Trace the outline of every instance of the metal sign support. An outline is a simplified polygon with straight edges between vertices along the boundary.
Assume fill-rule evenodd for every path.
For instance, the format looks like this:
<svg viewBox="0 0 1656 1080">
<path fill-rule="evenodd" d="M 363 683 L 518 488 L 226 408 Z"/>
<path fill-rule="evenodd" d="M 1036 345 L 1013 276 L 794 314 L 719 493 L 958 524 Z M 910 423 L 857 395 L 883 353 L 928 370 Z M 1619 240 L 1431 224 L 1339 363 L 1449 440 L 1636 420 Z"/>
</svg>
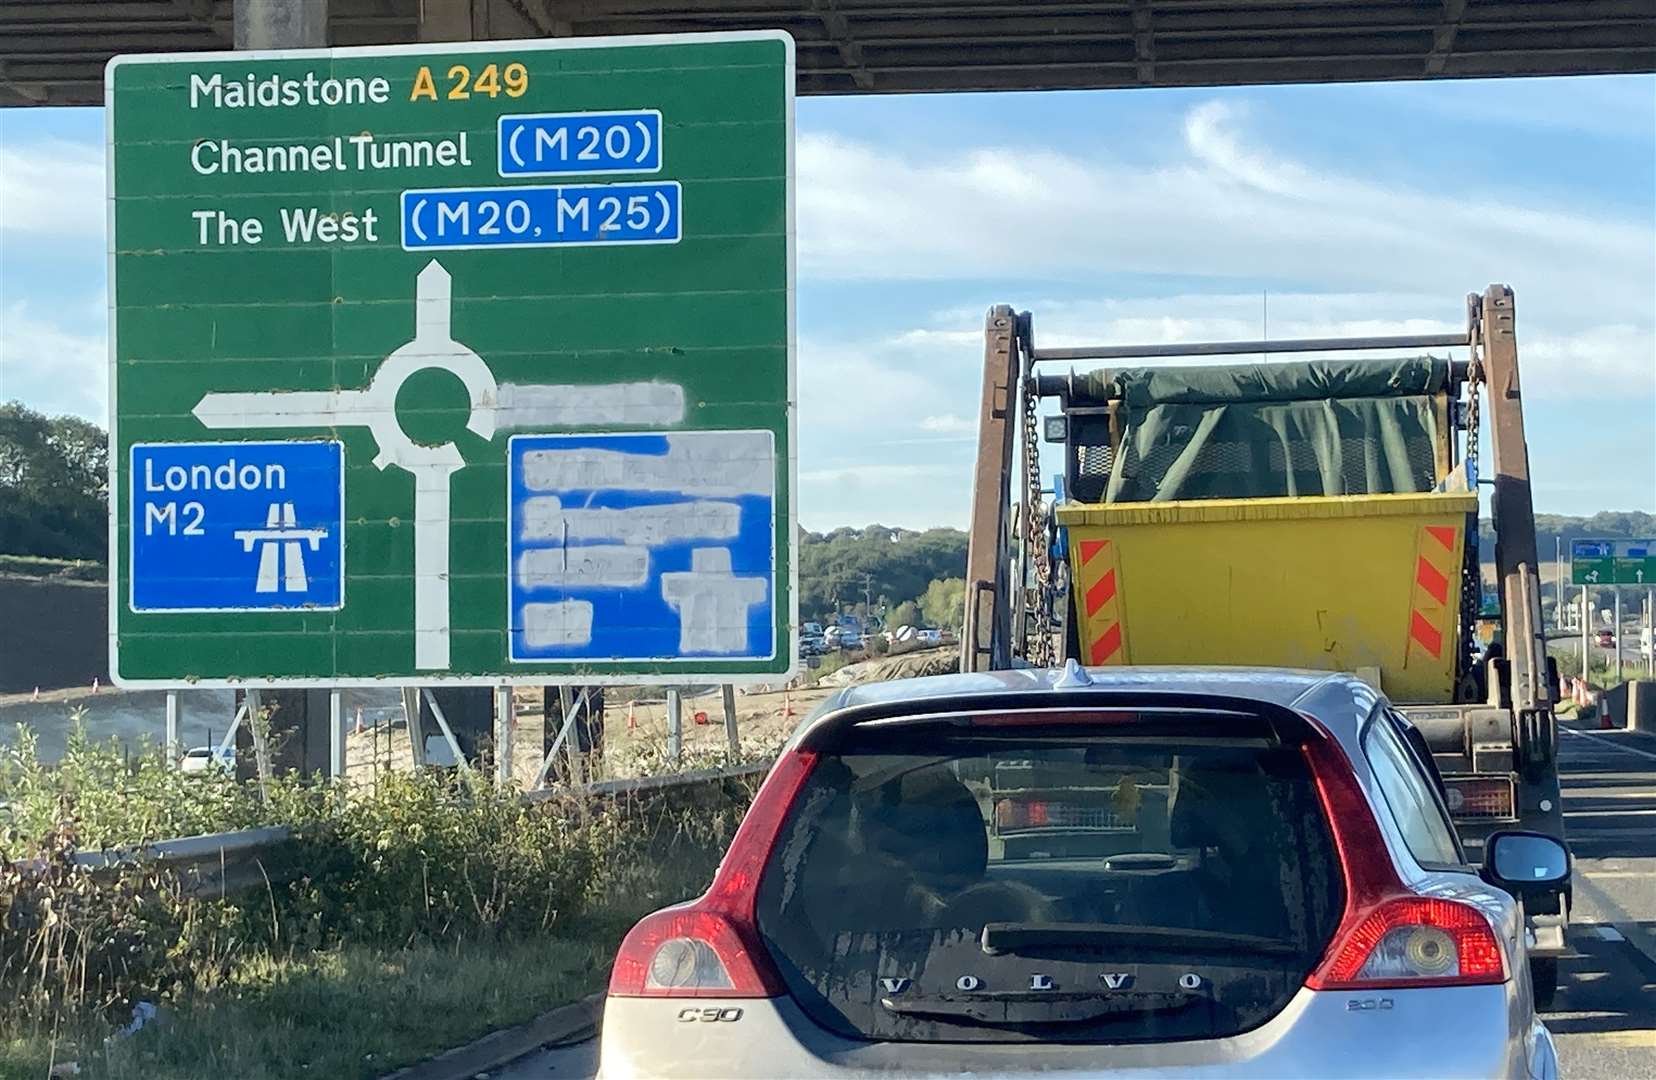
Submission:
<svg viewBox="0 0 1656 1080">
<path fill-rule="evenodd" d="M 179 763 L 179 702 L 178 691 L 172 690 L 166 692 L 165 711 L 166 724 L 165 733 L 165 757 L 168 767 L 177 767 Z"/>
<path fill-rule="evenodd" d="M 497 787 L 506 788 L 513 785 L 513 747 L 516 725 L 515 709 L 511 685 L 502 684 L 495 691 L 495 778 Z"/>
<path fill-rule="evenodd" d="M 740 756 L 740 743 L 737 720 L 734 685 L 726 684 L 722 687 L 724 722 L 729 756 L 733 761 Z"/>
<path fill-rule="evenodd" d="M 666 692 L 666 701 L 668 728 L 667 757 L 670 765 L 676 767 L 680 764 L 682 755 L 683 735 L 683 715 L 681 691 L 677 688 L 669 688 Z"/>
</svg>

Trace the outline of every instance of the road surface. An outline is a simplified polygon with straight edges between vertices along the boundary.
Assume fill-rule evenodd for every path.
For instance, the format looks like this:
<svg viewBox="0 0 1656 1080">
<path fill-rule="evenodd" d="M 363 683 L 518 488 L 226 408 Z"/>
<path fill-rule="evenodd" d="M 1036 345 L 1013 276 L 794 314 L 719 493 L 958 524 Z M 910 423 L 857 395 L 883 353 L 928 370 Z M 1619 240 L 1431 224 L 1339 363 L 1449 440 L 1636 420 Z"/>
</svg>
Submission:
<svg viewBox="0 0 1656 1080">
<path fill-rule="evenodd" d="M 1575 906 L 1569 940 L 1574 954 L 1561 964 L 1561 986 L 1555 1006 L 1543 1018 L 1557 1039 L 1563 1074 L 1573 1080 L 1618 1080 L 1656 1076 L 1656 735 L 1629 732 L 1567 729 L 1560 735 L 1566 826 L 1575 861 Z M 544 1050 L 487 1075 L 493 1080 L 585 1080 L 596 1075 L 597 1042 L 590 1040 L 573 1046 Z"/>
</svg>

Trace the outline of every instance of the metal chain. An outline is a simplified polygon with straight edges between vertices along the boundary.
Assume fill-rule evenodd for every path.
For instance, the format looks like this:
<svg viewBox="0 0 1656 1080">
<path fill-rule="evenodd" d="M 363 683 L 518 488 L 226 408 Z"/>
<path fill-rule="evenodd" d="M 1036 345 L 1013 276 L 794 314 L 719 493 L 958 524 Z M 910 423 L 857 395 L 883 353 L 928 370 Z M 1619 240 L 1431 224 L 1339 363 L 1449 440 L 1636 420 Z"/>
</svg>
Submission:
<svg viewBox="0 0 1656 1080">
<path fill-rule="evenodd" d="M 1047 544 L 1047 515 L 1041 497 L 1037 407 L 1037 399 L 1027 379 L 1022 389 L 1024 430 L 1023 445 L 1025 483 L 1023 525 L 1026 547 L 1034 567 L 1038 596 L 1035 607 L 1033 641 L 1025 643 L 1028 661 L 1036 666 L 1046 667 L 1054 665 L 1051 585 L 1052 571 Z"/>
<path fill-rule="evenodd" d="M 1473 522 L 1466 537 L 1462 571 L 1461 626 L 1461 645 L 1456 665 L 1457 676 L 1464 674 L 1471 662 L 1476 640 L 1476 624 L 1482 609 L 1482 578 L 1478 550 L 1477 517 L 1474 513 Z M 1474 314 L 1474 332 L 1470 337 L 1467 383 L 1468 393 L 1468 407 L 1466 421 L 1466 449 L 1463 464 L 1468 487 L 1476 495 L 1478 491 L 1477 471 L 1480 418 L 1480 395 L 1481 367 L 1479 356 L 1481 329 Z"/>
<path fill-rule="evenodd" d="M 1470 340 L 1467 384 L 1468 390 L 1467 440 L 1465 458 L 1465 470 L 1468 484 L 1473 492 L 1477 493 L 1477 475 L 1480 405 L 1479 386 L 1482 374 L 1479 356 L 1482 327 L 1476 323 L 1477 329 Z"/>
</svg>

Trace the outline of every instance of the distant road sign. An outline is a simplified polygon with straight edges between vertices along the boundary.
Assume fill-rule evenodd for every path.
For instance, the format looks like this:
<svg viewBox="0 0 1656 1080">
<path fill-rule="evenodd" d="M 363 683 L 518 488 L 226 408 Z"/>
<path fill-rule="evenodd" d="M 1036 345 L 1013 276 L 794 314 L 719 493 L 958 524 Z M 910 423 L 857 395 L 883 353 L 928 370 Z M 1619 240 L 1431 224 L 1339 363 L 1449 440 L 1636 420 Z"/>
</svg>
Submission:
<svg viewBox="0 0 1656 1080">
<path fill-rule="evenodd" d="M 1656 540 L 1576 540 L 1571 543 L 1571 581 L 1576 585 L 1656 585 Z"/>
<path fill-rule="evenodd" d="M 793 47 L 785 33 L 751 33 L 116 58 L 107 69 L 111 264 L 112 672 L 123 685 L 422 685 L 442 683 L 771 680 L 790 671 L 794 656 Z"/>
</svg>

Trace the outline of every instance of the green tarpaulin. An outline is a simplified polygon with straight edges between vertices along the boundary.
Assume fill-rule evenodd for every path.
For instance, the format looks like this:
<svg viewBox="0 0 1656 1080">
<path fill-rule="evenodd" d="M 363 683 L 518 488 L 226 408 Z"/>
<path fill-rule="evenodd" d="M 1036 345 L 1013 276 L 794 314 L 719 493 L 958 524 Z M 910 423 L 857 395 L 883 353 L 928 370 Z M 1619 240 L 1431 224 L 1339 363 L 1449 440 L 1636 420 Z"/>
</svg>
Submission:
<svg viewBox="0 0 1656 1080">
<path fill-rule="evenodd" d="M 1446 438 L 1435 399 L 1449 385 L 1449 361 L 1423 357 L 1388 361 L 1311 361 L 1269 364 L 1126 369 L 1082 377 L 1070 406 L 1117 401 L 1120 442 L 1110 456 L 1104 502 L 1428 492 L 1439 484 L 1437 445 Z"/>
</svg>

